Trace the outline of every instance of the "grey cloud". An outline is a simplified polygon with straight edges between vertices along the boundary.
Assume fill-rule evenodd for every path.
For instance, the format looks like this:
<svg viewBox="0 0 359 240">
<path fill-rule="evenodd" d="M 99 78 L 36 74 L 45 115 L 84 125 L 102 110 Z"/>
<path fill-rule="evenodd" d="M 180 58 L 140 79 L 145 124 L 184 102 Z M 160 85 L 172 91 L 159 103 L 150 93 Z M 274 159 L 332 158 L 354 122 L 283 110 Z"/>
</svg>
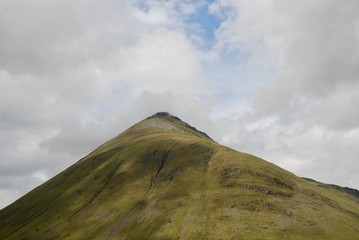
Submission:
<svg viewBox="0 0 359 240">
<path fill-rule="evenodd" d="M 357 89 L 359 71 L 357 65 L 359 61 L 358 26 L 359 19 L 354 9 L 358 9 L 359 5 L 358 1 L 348 1 L 341 3 L 334 1 L 303 1 L 294 3 L 282 1 L 273 1 L 265 4 L 254 1 L 249 4 L 239 0 L 223 3 L 224 7 L 229 3 L 238 7 L 239 11 L 226 21 L 218 31 L 219 45 L 229 46 L 236 48 L 249 50 L 250 57 L 256 59 L 270 54 L 269 60 L 277 61 L 277 70 L 275 75 L 266 79 L 261 87 L 254 89 L 252 99 L 252 108 L 257 112 L 258 118 L 273 114 L 284 124 L 299 121 L 309 124 L 322 124 L 328 127 L 348 129 L 357 127 L 357 111 L 355 111 L 355 101 L 357 94 L 350 89 Z M 252 45 L 259 40 L 260 44 Z"/>
<path fill-rule="evenodd" d="M 359 6 L 358 1 L 348 1 L 344 4 L 333 1 L 328 1 L 325 3 L 317 1 L 310 4 L 302 3 L 292 4 L 285 2 L 277 2 L 276 7 L 288 13 L 287 25 L 280 28 L 280 32 L 270 33 L 267 41 L 280 43 L 272 48 L 279 51 L 279 57 L 280 68 L 277 78 L 267 84 L 270 88 L 263 88 L 263 91 L 258 92 L 257 97 L 260 102 L 259 107 L 265 106 L 262 99 L 268 99 L 260 96 L 270 94 L 270 96 L 276 96 L 280 99 L 277 103 L 279 108 L 283 103 L 303 101 L 307 104 L 318 99 L 326 99 L 342 88 L 349 88 L 354 84 L 358 84 L 358 79 L 359 71 L 356 65 L 359 60 L 359 48 L 357 30 L 357 23 L 359 19 L 355 11 Z M 269 25 L 270 30 L 276 26 Z"/>
<path fill-rule="evenodd" d="M 294 3 L 283 1 L 275 1 L 264 3 L 256 1 L 249 3 L 239 0 L 231 1 L 217 1 L 225 6 L 229 4 L 236 6 L 239 11 L 234 11 L 232 17 L 227 20 L 217 32 L 219 40 L 218 47 L 238 48 L 247 52 L 254 57 L 265 56 L 269 53 L 274 56 L 272 60 L 277 62 L 279 69 L 278 75 L 274 83 L 267 83 L 275 89 L 279 88 L 280 93 L 284 87 L 287 91 L 298 93 L 304 96 L 317 96 L 329 94 L 337 88 L 344 84 L 351 84 L 358 81 L 357 77 L 359 72 L 356 66 L 359 59 L 358 48 L 358 17 L 355 10 L 359 7 L 358 1 L 348 1 L 341 3 L 334 1 L 302 1 Z"/>
<path fill-rule="evenodd" d="M 0 63 L 3 68 L 11 72 L 24 73 L 45 73 L 67 69 L 77 68 L 82 64 L 96 58 L 111 54 L 114 48 L 117 48 L 120 42 L 122 46 L 133 44 L 136 33 L 134 28 L 141 28 L 136 25 L 136 20 L 130 17 L 129 1 L 122 1 L 120 7 L 114 0 L 101 4 L 94 1 L 32 1 L 24 1 L 20 0 L 10 1 L 1 1 L 0 9 L 2 17 L 0 21 L 0 56 Z"/>
</svg>

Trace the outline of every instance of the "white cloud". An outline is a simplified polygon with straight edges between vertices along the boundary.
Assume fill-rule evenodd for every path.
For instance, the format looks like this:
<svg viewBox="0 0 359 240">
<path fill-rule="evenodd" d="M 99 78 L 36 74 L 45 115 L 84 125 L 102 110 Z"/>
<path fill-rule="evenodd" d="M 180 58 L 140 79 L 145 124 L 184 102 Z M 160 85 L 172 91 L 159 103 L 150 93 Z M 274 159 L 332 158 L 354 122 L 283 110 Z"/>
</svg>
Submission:
<svg viewBox="0 0 359 240">
<path fill-rule="evenodd" d="M 185 92 L 189 94 L 200 94 L 205 91 L 205 85 L 201 77 L 200 52 L 193 47 L 191 43 L 181 31 L 177 31 L 161 28 L 143 35 L 133 47 L 114 52 L 110 59 L 106 59 L 102 66 L 104 72 L 112 74 L 112 78 L 120 80 L 135 94 L 145 91 L 149 91 L 161 93 L 175 89 L 178 92 Z"/>
</svg>

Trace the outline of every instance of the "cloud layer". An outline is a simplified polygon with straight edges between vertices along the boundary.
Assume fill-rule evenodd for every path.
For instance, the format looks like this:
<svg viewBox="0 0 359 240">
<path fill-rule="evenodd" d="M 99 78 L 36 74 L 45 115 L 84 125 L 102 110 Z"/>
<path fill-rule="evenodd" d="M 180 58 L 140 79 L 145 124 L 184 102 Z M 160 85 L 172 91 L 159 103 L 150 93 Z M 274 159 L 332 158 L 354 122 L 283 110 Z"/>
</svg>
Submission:
<svg viewBox="0 0 359 240">
<path fill-rule="evenodd" d="M 211 2 L 178 0 L 174 1 L 153 0 L 149 1 L 126 0 L 122 1 L 55 0 L 51 1 L 26 0 L 3 0 L 0 6 L 0 209 L 36 186 L 72 164 L 100 144 L 142 119 L 158 111 L 168 111 L 204 131 L 217 141 L 239 150 L 258 155 L 291 171 L 298 175 L 345 186 L 359 188 L 358 168 L 359 144 L 359 112 L 355 106 L 359 99 L 359 30 L 358 1 L 339 2 L 334 0 L 292 2 L 276 0 L 269 1 L 219 0 Z"/>
</svg>

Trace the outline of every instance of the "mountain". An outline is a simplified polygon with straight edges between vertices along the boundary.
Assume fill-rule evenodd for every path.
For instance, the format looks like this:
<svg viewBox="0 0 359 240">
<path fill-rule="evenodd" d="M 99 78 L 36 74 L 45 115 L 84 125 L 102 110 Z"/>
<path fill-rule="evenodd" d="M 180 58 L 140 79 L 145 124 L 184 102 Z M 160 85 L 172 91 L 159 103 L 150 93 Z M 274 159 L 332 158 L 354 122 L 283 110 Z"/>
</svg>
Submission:
<svg viewBox="0 0 359 240">
<path fill-rule="evenodd" d="M 113 139 L 105 143 L 70 167 L 0 211 L 0 239 L 174 239 L 359 239 L 359 197 L 351 192 L 330 185 L 326 187 L 317 182 L 301 178 L 273 164 L 249 154 L 238 152 L 215 142 L 209 136 L 168 113 L 157 113 L 133 126 Z"/>
</svg>

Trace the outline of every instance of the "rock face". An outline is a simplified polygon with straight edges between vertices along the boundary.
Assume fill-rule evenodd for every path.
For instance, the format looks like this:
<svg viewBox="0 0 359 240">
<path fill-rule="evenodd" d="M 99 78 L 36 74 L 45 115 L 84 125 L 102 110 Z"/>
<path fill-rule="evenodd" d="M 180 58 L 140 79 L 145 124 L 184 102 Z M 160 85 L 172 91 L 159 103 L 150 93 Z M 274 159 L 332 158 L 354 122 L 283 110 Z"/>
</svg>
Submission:
<svg viewBox="0 0 359 240">
<path fill-rule="evenodd" d="M 0 211 L 0 239 L 359 239 L 359 198 L 338 188 L 318 186 L 318 183 L 305 180 L 268 162 L 251 155 L 238 152 L 216 143 L 205 134 L 168 113 L 158 113 L 132 126 L 121 134 L 102 145 L 90 154 L 56 176 Z"/>
<path fill-rule="evenodd" d="M 178 117 L 174 116 L 167 112 L 157 112 L 157 113 L 147 118 L 147 119 L 152 118 L 160 117 L 169 118 L 173 118 L 177 120 L 180 120 Z"/>
</svg>

